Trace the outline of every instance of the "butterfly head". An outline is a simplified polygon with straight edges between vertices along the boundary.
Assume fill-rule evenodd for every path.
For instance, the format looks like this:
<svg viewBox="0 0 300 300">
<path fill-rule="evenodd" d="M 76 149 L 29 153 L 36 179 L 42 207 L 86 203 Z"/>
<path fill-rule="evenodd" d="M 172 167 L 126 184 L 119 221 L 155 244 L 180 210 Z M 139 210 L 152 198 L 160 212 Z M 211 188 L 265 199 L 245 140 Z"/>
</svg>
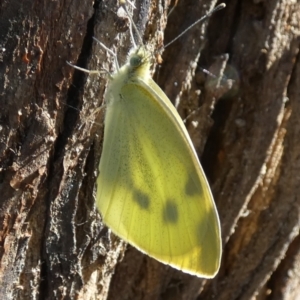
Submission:
<svg viewBox="0 0 300 300">
<path fill-rule="evenodd" d="M 139 46 L 141 47 L 134 48 L 129 55 L 128 63 L 129 71 L 129 72 L 134 74 L 136 76 L 141 76 L 144 78 L 149 76 L 150 74 L 149 70 L 152 63 L 152 57 L 151 53 L 147 50 L 146 50 L 144 46 Z"/>
</svg>

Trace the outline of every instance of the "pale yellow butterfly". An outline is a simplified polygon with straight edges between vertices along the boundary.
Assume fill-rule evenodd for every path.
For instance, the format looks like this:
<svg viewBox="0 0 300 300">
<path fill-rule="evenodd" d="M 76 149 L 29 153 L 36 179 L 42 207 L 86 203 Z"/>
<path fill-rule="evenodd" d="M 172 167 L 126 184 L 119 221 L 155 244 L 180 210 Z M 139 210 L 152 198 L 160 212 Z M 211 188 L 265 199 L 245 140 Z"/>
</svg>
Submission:
<svg viewBox="0 0 300 300">
<path fill-rule="evenodd" d="M 218 215 L 209 186 L 186 128 L 178 113 L 166 95 L 152 79 L 150 73 L 150 54 L 143 45 L 133 49 L 126 64 L 119 69 L 112 75 L 105 95 L 106 109 L 104 141 L 97 182 L 96 202 L 104 222 L 115 234 L 150 256 L 175 268 L 194 275 L 207 278 L 214 277 L 219 269 L 221 254 L 221 235 Z"/>
<path fill-rule="evenodd" d="M 219 270 L 221 256 L 221 236 L 219 218 L 209 186 L 188 133 L 178 113 L 166 95 L 152 79 L 150 72 L 150 60 L 151 54 L 144 46 L 134 47 L 126 64 L 119 69 L 115 54 L 100 42 L 101 46 L 115 57 L 117 72 L 110 76 L 110 81 L 105 95 L 106 109 L 104 139 L 97 183 L 96 203 L 105 224 L 117 235 L 143 252 L 163 263 L 187 273 L 206 278 L 213 278 Z M 91 73 L 99 72 L 76 68 Z"/>
</svg>

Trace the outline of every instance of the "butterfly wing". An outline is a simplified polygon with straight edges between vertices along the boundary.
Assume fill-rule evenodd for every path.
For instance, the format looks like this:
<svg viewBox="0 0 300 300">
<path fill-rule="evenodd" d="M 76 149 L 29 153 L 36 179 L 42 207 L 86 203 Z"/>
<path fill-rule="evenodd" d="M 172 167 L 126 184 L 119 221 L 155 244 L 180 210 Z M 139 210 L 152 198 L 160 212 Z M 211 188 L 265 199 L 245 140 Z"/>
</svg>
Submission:
<svg viewBox="0 0 300 300">
<path fill-rule="evenodd" d="M 207 182 L 187 132 L 181 119 L 176 110 L 162 91 L 152 79 L 145 80 L 137 79 L 123 85 L 120 91 L 120 99 L 112 101 L 107 107 L 103 149 L 100 165 L 100 174 L 97 181 L 97 205 L 102 215 L 104 222 L 119 236 L 142 251 L 162 262 L 172 266 L 183 271 L 203 277 L 213 277 L 219 269 L 221 250 L 220 225 L 214 202 Z"/>
</svg>

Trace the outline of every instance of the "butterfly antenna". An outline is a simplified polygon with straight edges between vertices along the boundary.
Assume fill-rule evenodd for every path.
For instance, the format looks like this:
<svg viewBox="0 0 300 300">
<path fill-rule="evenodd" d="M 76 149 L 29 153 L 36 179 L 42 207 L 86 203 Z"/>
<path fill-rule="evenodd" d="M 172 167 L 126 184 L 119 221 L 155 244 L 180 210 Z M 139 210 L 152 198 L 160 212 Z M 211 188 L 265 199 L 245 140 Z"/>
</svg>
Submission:
<svg viewBox="0 0 300 300">
<path fill-rule="evenodd" d="M 119 65 L 116 53 L 114 52 L 106 46 L 100 41 L 97 38 L 93 37 L 94 40 L 104 49 L 105 49 L 105 51 L 109 53 L 114 57 L 114 61 L 115 65 L 117 71 L 119 71 L 120 68 Z"/>
<path fill-rule="evenodd" d="M 120 3 L 121 7 L 122 6 L 126 13 L 130 21 L 130 32 L 131 38 L 135 49 L 136 47 L 137 49 L 137 45 L 134 36 L 133 31 L 133 27 L 138 37 L 139 43 L 141 45 L 143 45 L 143 41 L 141 36 L 127 8 L 126 3 L 128 3 L 134 7 L 132 8 L 135 8 L 133 4 L 128 0 L 121 0 Z"/>
<path fill-rule="evenodd" d="M 199 19 L 191 25 L 188 27 L 181 33 L 175 38 L 169 42 L 169 43 L 164 46 L 164 49 L 171 45 L 173 43 L 177 40 L 193 27 L 199 23 L 210 17 L 211 15 L 217 11 L 218 11 L 226 7 L 225 3 L 222 3 L 218 5 L 213 9 L 205 15 Z"/>
</svg>

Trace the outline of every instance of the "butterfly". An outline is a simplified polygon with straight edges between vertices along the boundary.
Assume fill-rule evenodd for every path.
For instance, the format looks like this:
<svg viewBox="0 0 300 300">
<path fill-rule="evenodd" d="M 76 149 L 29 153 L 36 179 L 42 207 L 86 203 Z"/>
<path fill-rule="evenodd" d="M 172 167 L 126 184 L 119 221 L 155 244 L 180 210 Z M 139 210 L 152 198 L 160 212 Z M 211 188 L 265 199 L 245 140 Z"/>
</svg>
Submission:
<svg viewBox="0 0 300 300">
<path fill-rule="evenodd" d="M 120 68 L 116 65 L 116 72 L 110 76 L 105 96 L 106 110 L 103 146 L 97 181 L 96 204 L 105 224 L 117 235 L 138 249 L 161 262 L 187 273 L 206 278 L 213 278 L 219 270 L 222 249 L 219 217 L 210 188 L 189 135 L 181 118 L 173 105 L 166 95 L 151 77 L 150 70 L 152 54 L 144 45 L 135 45 L 129 56 L 127 63 Z"/>
</svg>

